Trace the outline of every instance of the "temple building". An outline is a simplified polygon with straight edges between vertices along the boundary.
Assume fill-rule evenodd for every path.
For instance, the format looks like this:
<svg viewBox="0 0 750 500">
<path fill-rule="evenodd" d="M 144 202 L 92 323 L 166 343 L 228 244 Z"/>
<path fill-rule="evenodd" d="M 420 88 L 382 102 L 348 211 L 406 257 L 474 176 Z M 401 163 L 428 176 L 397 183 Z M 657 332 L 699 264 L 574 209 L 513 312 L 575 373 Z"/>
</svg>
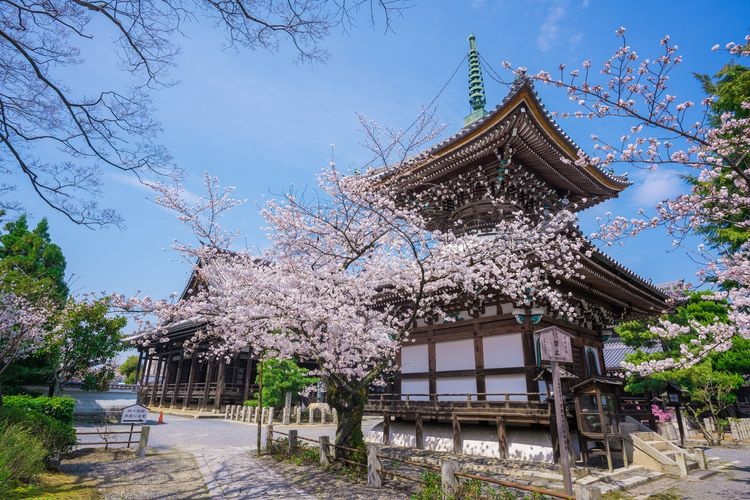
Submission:
<svg viewBox="0 0 750 500">
<path fill-rule="evenodd" d="M 548 394 L 548 364 L 541 359 L 538 330 L 554 326 L 572 335 L 573 362 L 564 364 L 564 390 L 606 373 L 603 336 L 616 322 L 656 315 L 667 309 L 666 293 L 589 244 L 581 258 L 583 279 L 563 279 L 557 287 L 569 294 L 577 313 L 576 320 L 571 322 L 540 304 L 518 304 L 501 298 L 457 307 L 450 322 L 433 319 L 420 320 L 400 353 L 399 370 L 395 375 L 390 394 L 372 394 L 366 412 L 385 415 L 385 434 L 392 422 L 417 421 L 417 432 L 405 441 L 424 447 L 422 421 L 453 422 L 454 430 L 460 420 L 498 423 L 498 434 L 505 434 L 499 425 L 550 428 L 550 408 L 544 402 Z M 414 158 L 390 179 L 405 191 L 419 190 L 421 186 L 449 185 L 460 176 L 483 175 L 493 187 L 489 190 L 477 189 L 472 197 L 462 193 L 447 198 L 431 214 L 436 225 L 449 227 L 452 220 L 460 219 L 463 226 L 479 231 L 492 225 L 492 197 L 515 200 L 514 210 L 520 209 L 530 214 L 560 206 L 579 211 L 615 197 L 630 184 L 627 178 L 587 165 L 576 164 L 579 148 L 546 111 L 529 77 L 517 77 L 503 101 L 491 111 L 485 111 L 486 100 L 475 38 L 471 35 L 469 55 L 469 102 L 472 109 L 460 131 Z"/>
</svg>

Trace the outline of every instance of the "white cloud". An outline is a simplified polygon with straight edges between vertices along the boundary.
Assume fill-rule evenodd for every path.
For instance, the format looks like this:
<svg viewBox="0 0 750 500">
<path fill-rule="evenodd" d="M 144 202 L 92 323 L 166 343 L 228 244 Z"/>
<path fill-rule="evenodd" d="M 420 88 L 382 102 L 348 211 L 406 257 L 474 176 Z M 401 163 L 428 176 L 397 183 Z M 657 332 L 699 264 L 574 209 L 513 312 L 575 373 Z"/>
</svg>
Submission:
<svg viewBox="0 0 750 500">
<path fill-rule="evenodd" d="M 686 189 L 686 183 L 677 172 L 666 169 L 659 169 L 652 171 L 644 171 L 635 176 L 636 184 L 633 188 L 633 199 L 635 203 L 644 208 L 652 207 L 659 202 L 673 197 L 685 191 Z"/>
<path fill-rule="evenodd" d="M 144 178 L 140 181 L 137 176 L 123 173 L 118 173 L 111 176 L 115 181 L 121 184 L 137 188 L 152 194 L 155 192 L 147 184 L 155 184 L 159 181 Z M 195 203 L 200 199 L 200 195 L 186 189 L 182 186 L 183 190 L 182 195 L 183 199 L 190 203 Z"/>
<path fill-rule="evenodd" d="M 546 52 L 553 48 L 559 41 L 561 29 L 561 22 L 565 16 L 567 10 L 565 5 L 561 2 L 554 1 L 551 5 L 546 17 L 540 26 L 539 33 L 537 40 L 537 47 L 541 52 Z"/>
</svg>

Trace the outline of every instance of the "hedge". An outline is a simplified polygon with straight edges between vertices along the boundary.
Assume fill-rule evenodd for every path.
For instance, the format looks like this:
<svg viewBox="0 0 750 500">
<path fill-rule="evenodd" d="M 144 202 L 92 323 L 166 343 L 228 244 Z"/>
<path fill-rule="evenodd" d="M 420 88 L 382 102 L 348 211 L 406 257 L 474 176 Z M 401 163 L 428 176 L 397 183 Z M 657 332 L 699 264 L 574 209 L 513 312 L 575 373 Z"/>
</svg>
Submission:
<svg viewBox="0 0 750 500">
<path fill-rule="evenodd" d="M 17 395 L 3 397 L 3 405 L 9 407 L 30 410 L 55 418 L 57 420 L 67 424 L 72 424 L 75 405 L 75 400 L 70 397 L 52 397 L 42 396 L 36 397 L 25 395 Z"/>
<path fill-rule="evenodd" d="M 27 483 L 33 480 L 44 468 L 44 461 L 47 454 L 42 441 L 34 435 L 34 432 L 20 424 L 7 424 L 0 424 L 0 495 L 4 496 L 8 489 L 13 487 L 15 483 Z"/>
<path fill-rule="evenodd" d="M 27 430 L 42 442 L 46 451 L 46 459 L 57 458 L 70 451 L 77 441 L 75 430 L 71 423 L 66 423 L 49 416 L 30 409 L 1 406 L 0 411 L 0 426 L 16 425 Z"/>
</svg>

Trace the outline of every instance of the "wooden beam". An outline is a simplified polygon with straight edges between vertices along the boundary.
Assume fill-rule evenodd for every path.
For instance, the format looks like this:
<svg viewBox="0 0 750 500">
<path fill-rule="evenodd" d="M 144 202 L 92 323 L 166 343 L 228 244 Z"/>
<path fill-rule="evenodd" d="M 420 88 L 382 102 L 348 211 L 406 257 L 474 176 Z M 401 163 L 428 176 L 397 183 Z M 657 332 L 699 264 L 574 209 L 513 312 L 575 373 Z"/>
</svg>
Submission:
<svg viewBox="0 0 750 500">
<path fill-rule="evenodd" d="M 390 415 L 387 413 L 383 413 L 383 444 L 387 446 L 390 442 Z"/>
<path fill-rule="evenodd" d="M 167 359 L 165 365 L 163 382 L 162 385 L 159 400 L 159 407 L 161 407 L 163 403 L 166 393 L 169 382 L 169 378 L 171 374 L 172 368 L 172 359 L 173 355 L 171 350 L 167 355 Z"/>
<path fill-rule="evenodd" d="M 248 353 L 248 358 L 246 364 L 244 376 L 243 402 L 249 399 L 249 390 L 251 382 L 251 377 L 253 365 L 253 359 L 251 353 Z"/>
<path fill-rule="evenodd" d="M 478 336 L 477 326 L 475 324 L 474 337 L 475 367 L 476 389 L 477 393 L 486 393 L 486 384 L 485 380 L 486 374 L 484 370 L 484 361 L 483 340 L 484 339 Z M 486 396 L 483 394 L 477 397 L 480 400 L 485 400 Z"/>
<path fill-rule="evenodd" d="M 436 349 L 434 341 L 430 341 L 428 345 L 428 387 L 431 401 L 435 398 L 432 395 L 437 393 L 436 376 Z"/>
<path fill-rule="evenodd" d="M 154 377 L 152 389 L 149 400 L 149 405 L 153 405 L 156 395 L 157 385 L 160 379 L 161 375 L 161 369 L 163 361 L 161 355 L 159 355 L 158 360 L 156 373 Z"/>
<path fill-rule="evenodd" d="M 214 398 L 214 402 L 213 406 L 215 410 L 220 410 L 221 401 L 224 385 L 226 370 L 227 366 L 221 357 L 217 361 L 219 370 L 218 375 L 216 393 Z"/>
<path fill-rule="evenodd" d="M 175 385 L 170 404 L 170 408 L 173 408 L 177 400 L 181 378 L 182 372 L 182 367 L 184 359 L 184 349 L 180 353 L 180 359 L 179 359 L 176 373 L 175 378 Z"/>
<path fill-rule="evenodd" d="M 212 374 L 212 370 L 214 362 L 212 359 L 208 359 L 207 362 L 206 374 L 204 388 L 205 386 L 204 392 L 200 406 L 200 410 L 203 410 L 207 406 L 210 389 L 211 378 Z"/>
<path fill-rule="evenodd" d="M 195 371 L 197 363 L 198 357 L 195 350 L 194 350 L 191 355 L 190 369 L 188 377 L 188 386 L 185 398 L 183 402 L 183 409 L 187 409 L 190 403 L 193 391 Z"/>
</svg>

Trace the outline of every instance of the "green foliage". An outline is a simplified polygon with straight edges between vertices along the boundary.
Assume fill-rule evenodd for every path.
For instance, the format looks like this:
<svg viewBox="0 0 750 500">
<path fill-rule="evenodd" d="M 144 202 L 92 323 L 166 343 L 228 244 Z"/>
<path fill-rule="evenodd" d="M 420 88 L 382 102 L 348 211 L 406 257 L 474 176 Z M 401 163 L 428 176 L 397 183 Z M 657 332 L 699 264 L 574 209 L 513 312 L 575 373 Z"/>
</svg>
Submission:
<svg viewBox="0 0 750 500">
<path fill-rule="evenodd" d="M 46 454 L 42 441 L 36 437 L 32 431 L 22 425 L 6 424 L 0 426 L 0 494 L 5 494 L 17 483 L 21 482 L 26 483 L 30 482 L 43 471 Z"/>
<path fill-rule="evenodd" d="M 259 404 L 257 399 L 252 399 L 254 400 L 247 400 L 243 402 L 243 406 L 253 407 L 253 408 L 258 406 L 258 404 Z"/>
<path fill-rule="evenodd" d="M 110 365 L 105 365 L 99 368 L 91 370 L 83 376 L 82 385 L 82 389 L 85 391 L 93 391 L 104 392 L 108 390 L 113 379 L 114 379 L 115 375 L 114 369 Z"/>
<path fill-rule="evenodd" d="M 75 400 L 70 397 L 49 397 L 43 396 L 35 397 L 23 395 L 6 396 L 3 401 L 5 406 L 15 408 L 19 408 L 47 415 L 63 423 L 72 424 L 75 405 Z"/>
<path fill-rule="evenodd" d="M 57 458 L 70 451 L 72 447 L 77 441 L 75 430 L 72 424 L 60 421 L 50 416 L 29 409 L 3 406 L 0 410 L 0 425 L 17 425 L 26 429 L 43 443 L 46 454 L 45 458 Z"/>
<path fill-rule="evenodd" d="M 47 220 L 43 218 L 33 230 L 29 231 L 27 216 L 22 214 L 17 220 L 6 223 L 4 228 L 6 232 L 0 235 L 0 274 L 2 278 L 1 287 L 23 296 L 34 302 L 44 299 L 50 300 L 59 307 L 64 303 L 68 294 L 68 288 L 65 282 L 65 273 L 66 263 L 61 248 L 51 242 Z"/>
<path fill-rule="evenodd" d="M 417 493 L 410 496 L 411 500 L 430 500 L 448 498 L 444 495 L 441 480 L 441 476 L 435 472 L 427 471 L 421 475 L 421 483 L 420 488 Z"/>
<path fill-rule="evenodd" d="M 135 382 L 136 371 L 138 363 L 138 356 L 132 355 L 127 358 L 119 367 L 118 372 L 125 377 L 125 384 L 134 384 Z"/>
<path fill-rule="evenodd" d="M 55 342 L 49 347 L 56 353 L 57 365 L 54 375 L 56 386 L 75 377 L 86 377 L 98 387 L 103 387 L 107 377 L 114 377 L 114 372 L 110 369 L 97 370 L 96 379 L 87 376 L 91 368 L 103 365 L 111 360 L 126 347 L 122 341 L 121 331 L 127 323 L 126 317 L 118 316 L 109 316 L 109 298 L 104 298 L 90 303 L 71 300 L 56 320 L 58 331 Z"/>
<path fill-rule="evenodd" d="M 318 382 L 318 378 L 307 376 L 308 370 L 299 366 L 292 360 L 284 360 L 272 358 L 262 362 L 262 398 L 263 406 L 278 407 L 283 406 L 284 402 L 285 393 L 290 391 L 294 397 L 303 389 Z"/>
</svg>

